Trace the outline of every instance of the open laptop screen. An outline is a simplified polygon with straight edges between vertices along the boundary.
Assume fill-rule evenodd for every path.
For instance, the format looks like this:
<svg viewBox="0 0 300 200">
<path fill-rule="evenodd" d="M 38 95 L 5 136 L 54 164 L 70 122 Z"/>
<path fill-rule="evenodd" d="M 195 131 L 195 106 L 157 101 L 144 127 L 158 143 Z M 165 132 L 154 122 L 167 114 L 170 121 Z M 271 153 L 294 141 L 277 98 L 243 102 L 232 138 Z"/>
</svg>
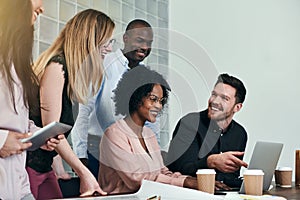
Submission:
<svg viewBox="0 0 300 200">
<path fill-rule="evenodd" d="M 274 172 L 276 167 L 283 147 L 283 143 L 265 142 L 261 141 L 257 141 L 254 148 L 248 167 L 248 169 L 259 169 L 263 170 L 264 174 L 263 187 L 263 191 L 267 191 L 269 188 L 271 184 Z M 240 191 L 241 194 L 245 193 L 244 186 L 243 182 Z"/>
</svg>

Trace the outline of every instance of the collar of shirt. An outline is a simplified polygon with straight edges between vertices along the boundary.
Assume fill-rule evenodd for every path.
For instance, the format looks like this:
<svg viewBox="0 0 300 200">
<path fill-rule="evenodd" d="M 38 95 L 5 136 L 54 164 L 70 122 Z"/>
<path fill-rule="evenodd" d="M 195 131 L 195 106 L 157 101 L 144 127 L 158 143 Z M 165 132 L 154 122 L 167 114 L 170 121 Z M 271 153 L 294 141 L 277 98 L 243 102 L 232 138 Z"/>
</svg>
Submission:
<svg viewBox="0 0 300 200">
<path fill-rule="evenodd" d="M 224 132 L 217 124 L 216 121 L 212 120 L 211 121 L 209 117 L 208 119 L 208 111 L 207 109 L 202 112 L 203 114 L 203 118 L 202 118 L 204 122 L 204 123 L 208 129 L 209 130 L 214 133 L 225 134 L 232 128 L 234 121 L 233 119 L 228 126 Z"/>
<path fill-rule="evenodd" d="M 125 67 L 130 68 L 128 67 L 129 61 L 128 60 L 124 55 L 121 49 L 117 49 L 115 53 L 116 53 L 117 57 L 123 65 L 123 66 L 127 66 Z"/>
<path fill-rule="evenodd" d="M 126 67 L 129 71 L 130 69 L 128 65 L 129 63 L 128 59 L 124 56 L 124 55 L 121 49 L 117 49 L 119 50 L 115 50 L 117 51 L 115 52 L 118 58 L 125 68 Z M 144 66 L 146 65 L 142 62 L 140 62 L 139 65 Z"/>
</svg>

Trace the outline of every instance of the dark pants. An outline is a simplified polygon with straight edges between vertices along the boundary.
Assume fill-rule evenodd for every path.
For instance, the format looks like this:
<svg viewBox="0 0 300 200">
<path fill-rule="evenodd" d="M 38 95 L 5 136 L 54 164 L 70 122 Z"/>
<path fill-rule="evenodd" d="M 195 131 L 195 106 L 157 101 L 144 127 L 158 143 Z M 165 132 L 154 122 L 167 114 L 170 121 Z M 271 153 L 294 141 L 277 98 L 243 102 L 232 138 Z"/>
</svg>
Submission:
<svg viewBox="0 0 300 200">
<path fill-rule="evenodd" d="M 99 148 L 101 137 L 96 136 L 92 135 L 88 135 L 88 167 L 89 169 L 98 181 L 99 163 Z"/>
<path fill-rule="evenodd" d="M 99 160 L 93 156 L 93 155 L 89 153 L 89 150 L 88 152 L 88 168 L 92 173 L 95 177 L 97 181 L 98 180 L 99 164 Z"/>
<path fill-rule="evenodd" d="M 80 179 L 78 177 L 74 177 L 69 180 L 58 179 L 58 182 L 62 192 L 64 198 L 77 197 L 79 197 L 80 193 Z"/>
</svg>

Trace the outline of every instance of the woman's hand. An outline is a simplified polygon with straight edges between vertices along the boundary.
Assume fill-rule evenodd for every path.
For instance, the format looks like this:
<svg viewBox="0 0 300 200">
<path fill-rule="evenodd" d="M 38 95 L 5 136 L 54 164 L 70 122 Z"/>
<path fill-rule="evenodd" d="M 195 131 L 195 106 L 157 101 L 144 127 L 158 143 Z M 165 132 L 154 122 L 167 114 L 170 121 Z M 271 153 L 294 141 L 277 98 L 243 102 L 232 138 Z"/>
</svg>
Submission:
<svg viewBox="0 0 300 200">
<path fill-rule="evenodd" d="M 92 173 L 86 168 L 88 172 L 84 173 L 84 176 L 80 176 L 80 193 L 81 193 L 80 197 L 89 196 L 96 194 L 94 193 L 99 193 L 101 195 L 107 195 L 107 193 L 102 190 L 99 185 Z"/>
<path fill-rule="evenodd" d="M 62 134 L 59 135 L 55 138 L 50 138 L 47 142 L 47 143 L 40 147 L 41 149 L 49 151 L 53 151 L 60 142 L 60 140 L 64 139 L 66 137 Z"/>
<path fill-rule="evenodd" d="M 15 154 L 19 154 L 21 153 L 32 145 L 32 144 L 33 143 L 29 142 L 22 143 L 20 140 L 31 136 L 33 134 L 31 133 L 21 133 L 10 131 L 9 132 L 5 142 L 3 146 L 0 150 L 0 156 L 1 158 L 5 158 Z"/>
<path fill-rule="evenodd" d="M 184 182 L 183 186 L 187 188 L 196 189 L 198 189 L 198 184 L 197 179 L 196 177 L 192 177 L 188 176 L 184 181 Z"/>
</svg>

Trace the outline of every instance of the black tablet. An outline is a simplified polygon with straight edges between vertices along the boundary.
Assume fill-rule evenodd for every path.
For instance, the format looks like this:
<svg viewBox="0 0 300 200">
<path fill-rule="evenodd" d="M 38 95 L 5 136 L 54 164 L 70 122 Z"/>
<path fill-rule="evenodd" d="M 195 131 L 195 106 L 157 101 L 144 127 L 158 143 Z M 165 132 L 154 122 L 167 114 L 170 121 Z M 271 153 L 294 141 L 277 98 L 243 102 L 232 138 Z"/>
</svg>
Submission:
<svg viewBox="0 0 300 200">
<path fill-rule="evenodd" d="M 49 123 L 49 124 L 35 132 L 33 135 L 27 138 L 21 140 L 21 142 L 32 142 L 32 146 L 26 150 L 33 151 L 37 149 L 41 146 L 45 144 L 48 139 L 55 137 L 60 134 L 62 134 L 68 131 L 72 128 L 72 126 L 62 123 L 53 121 L 55 122 L 53 122 Z"/>
</svg>

